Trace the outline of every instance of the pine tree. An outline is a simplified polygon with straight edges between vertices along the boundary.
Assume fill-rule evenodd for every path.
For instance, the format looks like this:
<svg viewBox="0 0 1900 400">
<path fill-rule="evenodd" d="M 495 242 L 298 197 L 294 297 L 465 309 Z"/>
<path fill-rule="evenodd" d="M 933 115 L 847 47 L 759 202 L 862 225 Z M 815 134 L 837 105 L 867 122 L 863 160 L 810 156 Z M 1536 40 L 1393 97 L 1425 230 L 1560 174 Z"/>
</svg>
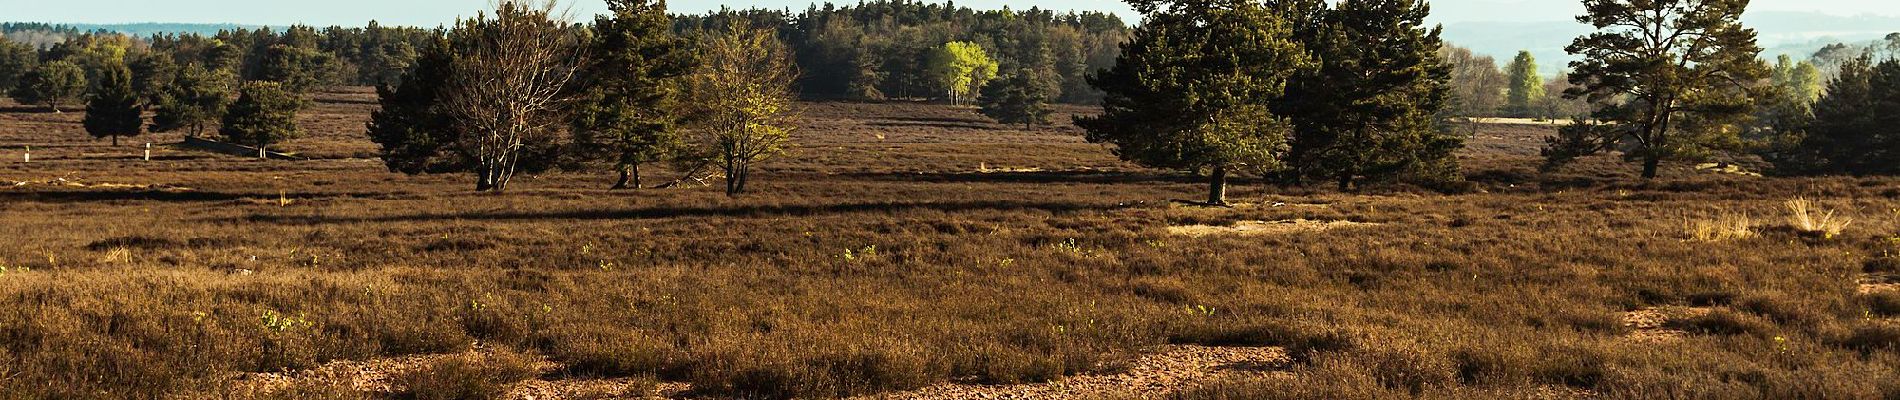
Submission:
<svg viewBox="0 0 1900 400">
<path fill-rule="evenodd" d="M 472 167 L 472 156 L 454 151 L 455 142 L 459 137 L 451 119 L 441 107 L 445 88 L 450 84 L 456 58 L 447 39 L 439 39 L 429 46 L 395 85 L 384 84 L 377 87 L 380 108 L 372 113 L 366 129 L 370 138 L 381 146 L 381 157 L 390 171 L 410 174 L 439 173 L 465 170 Z"/>
<path fill-rule="evenodd" d="M 302 100 L 279 83 L 267 81 L 246 82 L 240 90 L 240 95 L 223 117 L 220 132 L 227 141 L 254 146 L 258 149 L 260 158 L 266 158 L 269 146 L 298 136 L 300 132 L 295 117 L 302 107 Z"/>
<path fill-rule="evenodd" d="M 1130 5 L 1147 16 L 1144 23 L 1124 45 L 1116 66 L 1091 76 L 1090 84 L 1106 93 L 1101 116 L 1077 118 L 1091 142 L 1113 144 L 1118 157 L 1147 166 L 1206 173 L 1209 186 L 1207 204 L 1226 205 L 1226 185 L 1230 171 L 1269 171 L 1277 168 L 1289 128 L 1287 121 L 1271 114 L 1270 106 L 1283 94 L 1287 80 L 1309 62 L 1279 12 L 1252 0 L 1131 0 Z"/>
<path fill-rule="evenodd" d="M 1045 86 L 1037 84 L 1032 77 L 1033 72 L 1025 69 L 1016 71 L 1002 78 L 993 80 L 985 86 L 979 99 L 982 113 L 1000 123 L 1011 124 L 1022 124 L 1025 129 L 1030 129 L 1034 125 L 1048 123 L 1052 111 L 1049 106 L 1050 97 Z"/>
<path fill-rule="evenodd" d="M 1507 68 L 1510 83 L 1508 89 L 1507 106 L 1511 115 L 1517 117 L 1549 117 L 1538 113 L 1539 106 L 1545 99 L 1544 84 L 1541 77 L 1538 73 L 1538 68 L 1534 56 L 1528 51 L 1520 51 Z"/>
<path fill-rule="evenodd" d="M 16 43 L 0 36 L 0 94 L 9 93 L 20 85 L 22 77 L 38 65 L 38 55 L 36 49 L 29 45 L 22 43 Z"/>
<path fill-rule="evenodd" d="M 1781 161 L 1777 166 L 1789 172 L 1806 173 L 1873 175 L 1900 175 L 1900 136 L 1891 134 L 1894 126 L 1900 126 L 1900 60 L 1888 59 L 1875 64 L 1871 57 L 1864 57 L 1842 64 L 1838 77 L 1819 100 L 1813 104 L 1813 118 L 1790 156 Z"/>
<path fill-rule="evenodd" d="M 1288 160 L 1292 168 L 1284 174 L 1298 184 L 1310 178 L 1331 180 L 1345 191 L 1363 180 L 1384 180 L 1405 178 L 1434 181 L 1454 180 L 1457 170 L 1452 152 L 1462 146 L 1462 140 L 1442 129 L 1437 119 L 1450 98 L 1450 69 L 1440 57 L 1440 31 L 1424 24 L 1430 8 L 1421 0 L 1347 0 L 1332 8 L 1325 0 L 1290 0 L 1283 2 L 1295 19 L 1296 35 L 1320 65 L 1293 80 L 1277 112 L 1296 124 Z"/>
<path fill-rule="evenodd" d="M 170 54 L 149 51 L 132 56 L 128 66 L 132 75 L 132 88 L 138 94 L 141 108 L 154 106 L 161 102 L 164 96 L 169 92 L 178 74 L 178 68 Z"/>
<path fill-rule="evenodd" d="M 1655 178 L 1664 160 L 1709 158 L 1712 153 L 1732 151 L 1740 130 L 1732 128 L 1755 110 L 1754 98 L 1767 97 L 1755 83 L 1771 77 L 1768 67 L 1757 58 L 1760 52 L 1754 31 L 1740 22 L 1749 0 L 1584 0 L 1588 14 L 1578 17 L 1600 31 L 1578 38 L 1566 50 L 1584 59 L 1573 63 L 1570 80 L 1582 86 L 1565 93 L 1568 98 L 1586 98 L 1597 105 L 1593 117 L 1602 124 L 1578 124 L 1561 130 L 1559 137 L 1550 139 L 1546 148 L 1547 168 L 1559 166 L 1577 157 L 1612 150 L 1622 150 L 1626 159 L 1641 162 L 1643 178 Z M 1676 38 L 1680 40 L 1654 40 L 1650 38 Z"/>
<path fill-rule="evenodd" d="M 689 54 L 684 51 L 685 42 L 672 34 L 672 22 L 662 1 L 636 0 L 609 0 L 608 6 L 612 14 L 596 17 L 590 62 L 583 74 L 589 85 L 573 121 L 574 146 L 584 158 L 609 161 L 620 176 L 613 189 L 642 188 L 639 171 L 642 164 L 663 160 L 680 143 L 675 131 L 676 80 L 690 69 Z"/>
<path fill-rule="evenodd" d="M 11 93 L 14 99 L 23 104 L 37 104 L 46 106 L 56 113 L 61 112 L 60 105 L 74 100 L 82 96 L 88 85 L 85 72 L 77 64 L 66 61 L 53 61 L 40 64 L 22 76 L 19 86 Z"/>
<path fill-rule="evenodd" d="M 119 138 L 139 135 L 142 130 L 143 121 L 139 98 L 134 88 L 130 70 L 125 65 L 110 65 L 100 73 L 101 79 L 91 92 L 83 125 L 88 133 L 95 138 L 111 138 L 113 146 L 118 146 Z"/>
</svg>

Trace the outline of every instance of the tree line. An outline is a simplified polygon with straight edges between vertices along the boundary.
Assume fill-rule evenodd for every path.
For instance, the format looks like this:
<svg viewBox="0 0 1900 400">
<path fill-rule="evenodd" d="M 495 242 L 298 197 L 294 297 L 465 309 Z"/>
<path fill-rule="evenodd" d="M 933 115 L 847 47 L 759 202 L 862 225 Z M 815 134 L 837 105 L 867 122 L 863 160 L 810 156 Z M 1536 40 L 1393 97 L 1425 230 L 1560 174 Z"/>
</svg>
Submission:
<svg viewBox="0 0 1900 400">
<path fill-rule="evenodd" d="M 297 133 L 293 116 L 314 87 L 375 81 L 381 106 L 368 128 L 392 171 L 411 173 L 471 172 L 478 190 L 504 190 L 521 171 L 602 166 L 620 174 L 615 188 L 642 187 L 641 166 L 668 162 L 691 175 L 714 169 L 725 175 L 729 195 L 744 192 L 751 166 L 784 150 L 797 115 L 792 100 L 802 96 L 872 99 L 923 95 L 968 104 L 1004 123 L 1046 123 L 1051 101 L 1101 101 L 1104 114 L 1077 119 L 1091 141 L 1109 144 L 1126 161 L 1202 174 L 1209 179 L 1208 204 L 1223 204 L 1228 176 L 1244 173 L 1286 183 L 1330 182 L 1345 190 L 1373 181 L 1451 182 L 1457 179 L 1456 151 L 1464 140 L 1447 125 L 1449 117 L 1494 114 L 1575 119 L 1546 145 L 1547 169 L 1593 154 L 1615 152 L 1642 165 L 1644 177 L 1655 177 L 1662 162 L 1756 155 L 1794 172 L 1884 173 L 1893 143 L 1878 115 L 1892 115 L 1890 57 L 1871 47 L 1839 66 L 1818 54 L 1814 62 L 1762 61 L 1754 32 L 1740 23 L 1745 0 L 1588 0 L 1581 21 L 1598 29 L 1568 47 L 1577 56 L 1563 79 L 1544 82 L 1531 55 L 1521 52 L 1507 67 L 1443 42 L 1423 0 L 1130 0 L 1144 21 L 1132 30 L 1108 14 L 990 11 L 898 1 L 810 9 L 800 14 L 763 10 L 724 10 L 703 15 L 671 16 L 660 1 L 608 0 L 612 13 L 579 24 L 547 3 L 504 2 L 496 9 L 433 31 L 409 28 L 234 30 L 211 36 L 155 36 L 145 42 L 115 35 L 82 33 L 47 49 L 0 47 L 0 67 L 23 74 L 0 74 L 0 83 L 13 83 L 15 98 L 52 107 L 89 91 L 88 131 L 103 138 L 136 135 L 140 129 L 201 131 L 214 120 L 226 138 L 262 148 Z M 157 111 L 150 126 L 137 121 L 142 110 Z"/>
</svg>

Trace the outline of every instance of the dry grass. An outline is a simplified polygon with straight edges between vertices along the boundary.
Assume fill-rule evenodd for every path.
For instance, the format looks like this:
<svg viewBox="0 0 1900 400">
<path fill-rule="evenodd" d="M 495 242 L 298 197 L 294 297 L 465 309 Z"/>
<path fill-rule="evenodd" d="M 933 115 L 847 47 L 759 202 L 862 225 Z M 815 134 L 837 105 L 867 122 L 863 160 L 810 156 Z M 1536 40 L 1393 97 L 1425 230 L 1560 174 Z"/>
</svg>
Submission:
<svg viewBox="0 0 1900 400">
<path fill-rule="evenodd" d="M 1785 202 L 1785 207 L 1788 215 L 1787 220 L 1792 228 L 1804 234 L 1814 235 L 1826 238 L 1833 238 L 1841 234 L 1854 222 L 1854 218 L 1843 214 L 1837 214 L 1837 210 L 1827 209 L 1812 200 L 1799 197 Z"/>
<path fill-rule="evenodd" d="M 304 371 L 339 361 L 467 352 L 473 344 L 511 348 L 560 364 L 548 380 L 647 379 L 691 384 L 695 393 L 712 397 L 817 398 L 897 392 L 947 383 L 1033 383 L 1088 372 L 1114 373 L 1135 351 L 1171 344 L 1283 346 L 1295 362 L 1272 376 L 1203 382 L 1179 398 L 1523 398 L 1552 393 L 1610 398 L 1892 398 L 1900 393 L 1900 354 L 1881 299 L 1857 297 L 1855 279 L 1891 273 L 1878 252 L 1893 245 L 1870 234 L 1801 241 L 1782 230 L 1759 229 L 1762 240 L 1686 241 L 1680 210 L 1720 206 L 1739 215 L 1774 215 L 1797 193 L 1846 209 L 1889 210 L 1900 206 L 1900 180 L 1885 178 L 1759 178 L 1695 173 L 1684 165 L 1649 183 L 1615 159 L 1587 160 L 1550 175 L 1534 171 L 1536 141 L 1549 127 L 1486 126 L 1464 157 L 1475 190 L 1452 195 L 1396 185 L 1350 194 L 1236 182 L 1237 202 L 1329 204 L 1325 207 L 1176 208 L 1163 203 L 1204 189 L 1194 178 L 1122 164 L 1067 125 L 1026 132 L 988 123 L 966 111 L 919 104 L 815 103 L 799 138 L 800 152 L 760 167 L 753 196 L 731 199 L 709 188 L 609 192 L 605 173 L 555 173 L 522 178 L 517 192 L 495 195 L 470 194 L 466 176 L 397 176 L 358 156 L 375 148 L 360 136 L 365 93 L 326 94 L 304 119 L 313 135 L 285 146 L 315 159 L 293 163 L 165 151 L 148 164 L 85 136 L 76 114 L 0 113 L 0 143 L 35 143 L 35 163 L 0 163 L 0 180 L 116 182 L 145 188 L 26 185 L 0 193 L 0 399 L 220 398 L 242 372 Z M 1721 315 L 1677 321 L 1686 336 L 1664 343 L 1632 341 L 1619 316 L 1631 310 L 1690 306 L 1722 309 Z M 1174 236 L 1168 227 L 1291 220 L 1376 222 L 1379 227 L 1268 235 Z M 443 388 L 501 382 L 477 368 L 444 367 Z M 354 395 L 327 389 L 301 389 L 316 399 Z M 987 164 L 1042 171 L 975 173 Z"/>
<path fill-rule="evenodd" d="M 393 382 L 397 388 L 391 398 L 403 400 L 484 400 L 500 398 L 511 384 L 532 378 L 535 372 L 532 359 L 524 356 L 506 353 L 492 353 L 484 354 L 472 353 L 467 355 L 447 357 L 395 377 Z"/>
<path fill-rule="evenodd" d="M 1757 236 L 1752 220 L 1748 214 L 1724 211 L 1713 219 L 1684 218 L 1685 229 L 1693 241 L 1708 242 L 1751 239 Z"/>
</svg>

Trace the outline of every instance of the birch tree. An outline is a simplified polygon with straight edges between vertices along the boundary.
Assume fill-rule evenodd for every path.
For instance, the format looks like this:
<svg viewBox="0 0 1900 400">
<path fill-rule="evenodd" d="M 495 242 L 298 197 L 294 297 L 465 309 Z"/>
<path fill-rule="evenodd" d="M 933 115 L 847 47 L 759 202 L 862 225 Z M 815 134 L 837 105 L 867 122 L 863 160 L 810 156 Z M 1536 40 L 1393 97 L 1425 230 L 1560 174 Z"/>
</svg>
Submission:
<svg viewBox="0 0 1900 400">
<path fill-rule="evenodd" d="M 570 99 L 569 85 L 583 59 L 578 36 L 570 29 L 571 19 L 564 11 L 557 11 L 557 3 L 551 0 L 546 2 L 504 1 L 497 5 L 493 15 L 479 14 L 474 18 L 458 21 L 454 34 L 460 54 L 443 100 L 446 109 L 461 137 L 458 144 L 466 154 L 472 155 L 477 191 L 504 191 L 520 168 L 524 151 L 531 143 L 547 140 L 565 122 L 561 115 Z"/>
</svg>

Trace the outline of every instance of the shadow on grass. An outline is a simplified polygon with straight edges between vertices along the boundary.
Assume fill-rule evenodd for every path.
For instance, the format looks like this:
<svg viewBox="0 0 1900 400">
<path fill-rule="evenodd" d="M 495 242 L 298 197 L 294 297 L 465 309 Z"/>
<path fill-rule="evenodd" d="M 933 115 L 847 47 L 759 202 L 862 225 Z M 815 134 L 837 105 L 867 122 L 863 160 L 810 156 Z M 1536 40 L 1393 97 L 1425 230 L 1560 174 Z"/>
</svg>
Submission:
<svg viewBox="0 0 1900 400">
<path fill-rule="evenodd" d="M 1154 183 L 1206 183 L 1205 178 L 1184 174 L 1077 170 L 1073 171 L 1036 171 L 1014 172 L 1010 171 L 988 172 L 924 172 L 918 173 L 884 172 L 850 173 L 839 175 L 849 178 L 880 181 L 951 183 L 1013 183 L 1036 184 L 1080 183 L 1089 184 Z M 1249 184 L 1255 181 L 1248 179 L 1233 179 L 1230 183 Z"/>
<path fill-rule="evenodd" d="M 283 193 L 277 192 L 223 192 L 184 190 L 76 190 L 66 191 L 0 190 L 0 201 L 12 201 L 54 203 L 75 203 L 113 201 L 148 201 L 189 203 L 190 202 L 213 202 L 232 201 L 244 199 L 271 199 L 284 198 L 302 201 L 332 198 L 385 198 L 406 193 L 376 192 L 358 192 L 318 193 L 296 192 Z"/>
<path fill-rule="evenodd" d="M 363 217 L 253 214 L 242 219 L 249 222 L 314 225 L 319 224 L 453 221 L 509 221 L 655 219 L 705 217 L 748 218 L 803 217 L 865 213 L 888 213 L 921 210 L 948 212 L 961 212 L 990 210 L 1007 211 L 1034 210 L 1055 213 L 1067 213 L 1141 207 L 1145 204 L 1013 201 L 992 201 L 926 202 L 881 202 L 801 205 L 764 205 L 721 207 L 663 207 L 613 210 L 518 211 L 480 211 L 456 213 L 430 213 Z"/>
</svg>

